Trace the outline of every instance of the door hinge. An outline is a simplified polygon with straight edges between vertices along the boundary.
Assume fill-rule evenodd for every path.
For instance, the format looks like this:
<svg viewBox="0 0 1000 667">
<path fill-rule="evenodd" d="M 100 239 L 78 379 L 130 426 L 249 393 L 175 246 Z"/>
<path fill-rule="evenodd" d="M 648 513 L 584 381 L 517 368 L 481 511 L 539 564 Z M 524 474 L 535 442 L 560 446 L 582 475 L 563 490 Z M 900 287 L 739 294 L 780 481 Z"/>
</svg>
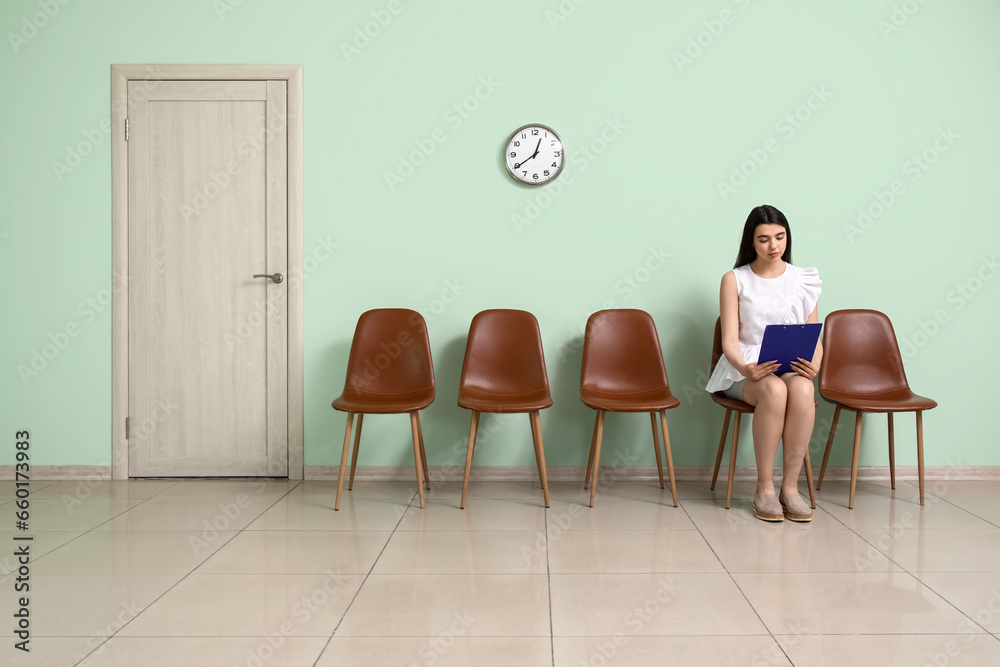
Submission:
<svg viewBox="0 0 1000 667">
<path fill-rule="evenodd" d="M 129 120 L 127 117 L 125 120 L 125 140 L 128 141 L 129 139 Z"/>
<path fill-rule="evenodd" d="M 125 436 L 126 440 L 130 439 L 130 418 L 126 416 L 125 425 Z"/>
</svg>

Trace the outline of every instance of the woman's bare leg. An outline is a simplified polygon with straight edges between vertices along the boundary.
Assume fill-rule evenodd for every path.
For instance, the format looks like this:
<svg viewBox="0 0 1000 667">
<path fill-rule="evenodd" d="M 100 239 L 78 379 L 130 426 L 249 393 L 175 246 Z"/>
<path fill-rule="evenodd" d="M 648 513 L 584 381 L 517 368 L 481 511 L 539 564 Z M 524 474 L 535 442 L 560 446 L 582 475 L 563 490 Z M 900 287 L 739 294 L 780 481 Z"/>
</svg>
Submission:
<svg viewBox="0 0 1000 667">
<path fill-rule="evenodd" d="M 812 435 L 815 418 L 815 406 L 813 382 L 797 374 L 785 374 L 780 378 L 787 390 L 787 401 L 784 418 L 783 433 L 783 474 L 781 490 L 786 497 L 798 492 L 798 480 L 807 447 Z"/>
<path fill-rule="evenodd" d="M 773 469 L 778 448 L 786 420 L 787 386 L 781 379 L 774 375 L 769 375 L 758 381 L 747 379 L 743 393 L 743 401 L 755 406 L 752 429 L 757 470 L 757 490 L 759 497 L 775 493 L 773 482 Z"/>
</svg>

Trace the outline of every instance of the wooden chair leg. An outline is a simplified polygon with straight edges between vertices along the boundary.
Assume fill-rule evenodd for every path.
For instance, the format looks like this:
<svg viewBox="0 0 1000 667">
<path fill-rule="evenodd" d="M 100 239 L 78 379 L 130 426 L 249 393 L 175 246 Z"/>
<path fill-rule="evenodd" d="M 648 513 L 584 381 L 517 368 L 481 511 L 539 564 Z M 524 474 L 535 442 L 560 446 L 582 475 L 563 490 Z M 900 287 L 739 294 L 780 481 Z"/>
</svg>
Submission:
<svg viewBox="0 0 1000 667">
<path fill-rule="evenodd" d="M 893 415 L 891 412 L 887 413 L 888 429 L 888 443 L 891 489 L 895 490 L 894 450 L 894 438 Z"/>
<path fill-rule="evenodd" d="M 717 480 L 729 427 L 732 410 L 727 408 L 725 416 L 724 425 L 721 436 L 710 490 L 714 490 Z"/>
<path fill-rule="evenodd" d="M 835 435 L 838 422 L 842 407 L 837 404 L 831 425 L 827 443 L 822 462 L 819 476 L 816 485 L 817 490 L 821 489 L 822 484 Z"/>
<path fill-rule="evenodd" d="M 811 509 L 816 509 L 815 491 L 813 483 L 813 477 L 809 452 L 807 446 L 804 459 L 804 465 L 806 474 L 807 484 L 809 490 L 810 500 Z"/>
<path fill-rule="evenodd" d="M 584 489 L 588 488 L 592 471 L 593 464 L 598 432 L 598 423 L 600 419 L 600 410 L 595 416 L 595 423 L 592 436 L 592 440 L 588 460 L 584 485 Z"/>
<path fill-rule="evenodd" d="M 358 419 L 351 465 L 348 490 L 352 490 L 355 477 L 355 473 L 363 422 L 364 413 L 359 413 Z"/>
<path fill-rule="evenodd" d="M 424 506 L 423 470 L 421 464 L 420 443 L 420 435 L 419 416 L 417 410 L 410 413 L 416 472 L 418 487 L 419 506 L 422 510 Z"/>
<path fill-rule="evenodd" d="M 859 458 L 862 421 L 862 413 L 860 410 L 856 412 L 856 418 L 854 438 L 854 445 L 852 463 L 850 487 L 849 500 L 849 509 L 853 508 L 857 477 Z"/>
<path fill-rule="evenodd" d="M 466 500 L 468 486 L 470 477 L 471 467 L 476 437 L 480 416 L 480 412 L 472 410 L 472 414 L 465 469 L 460 508 L 464 509 Z"/>
<path fill-rule="evenodd" d="M 917 410 L 916 415 L 917 443 L 918 467 L 918 474 L 920 498 L 920 505 L 924 506 L 924 468 L 922 416 L 922 411 Z"/>
<path fill-rule="evenodd" d="M 741 420 L 741 413 L 737 410 L 734 423 L 729 472 L 727 486 L 726 509 L 729 509 L 731 505 L 731 499 L 734 480 L 739 437 Z"/>
<path fill-rule="evenodd" d="M 601 443 L 603 432 L 604 414 L 604 410 L 599 410 L 598 413 L 596 431 L 596 444 L 592 466 L 591 483 L 590 507 L 594 506 L 595 496 L 596 492 L 600 458 Z"/>
<path fill-rule="evenodd" d="M 661 410 L 660 415 L 663 434 L 664 446 L 666 461 L 672 498 L 674 507 L 678 507 L 675 478 L 669 437 L 667 423 L 665 414 L 665 410 Z"/>
<path fill-rule="evenodd" d="M 422 428 L 418 414 L 417 425 L 417 430 L 420 454 L 422 468 L 423 470 L 425 488 L 429 491 L 431 487 L 429 479 L 429 475 L 423 436 L 422 433 Z"/>
<path fill-rule="evenodd" d="M 665 488 L 664 483 L 661 454 L 660 453 L 659 444 L 658 429 L 656 421 L 656 412 L 650 412 L 650 416 L 652 425 L 654 450 L 657 464 L 659 481 L 661 490 Z"/>
<path fill-rule="evenodd" d="M 351 433 L 354 413 L 349 412 L 347 419 L 342 457 L 338 479 L 338 485 L 335 504 L 335 511 L 339 510 L 345 474 L 350 443 Z"/>
<path fill-rule="evenodd" d="M 531 412 L 529 416 L 531 425 L 537 465 L 541 484 L 543 492 L 544 505 L 547 509 L 550 506 L 545 459 L 540 420 L 539 411 L 536 410 Z"/>
</svg>

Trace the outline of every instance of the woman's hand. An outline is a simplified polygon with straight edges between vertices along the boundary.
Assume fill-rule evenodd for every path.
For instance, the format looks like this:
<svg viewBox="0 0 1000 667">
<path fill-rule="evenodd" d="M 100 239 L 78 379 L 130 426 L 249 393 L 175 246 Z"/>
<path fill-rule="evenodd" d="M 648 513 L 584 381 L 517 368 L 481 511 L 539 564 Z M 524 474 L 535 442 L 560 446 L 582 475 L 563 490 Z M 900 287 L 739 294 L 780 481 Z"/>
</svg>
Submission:
<svg viewBox="0 0 1000 667">
<path fill-rule="evenodd" d="M 756 363 L 747 364 L 742 373 L 747 379 L 754 381 L 758 381 L 771 374 L 775 373 L 780 366 L 776 360 L 763 363 L 764 364 Z"/>
<path fill-rule="evenodd" d="M 797 374 L 811 380 L 817 375 L 820 367 L 818 363 L 806 360 L 802 358 L 798 358 L 798 361 L 792 361 L 790 364 Z"/>
</svg>

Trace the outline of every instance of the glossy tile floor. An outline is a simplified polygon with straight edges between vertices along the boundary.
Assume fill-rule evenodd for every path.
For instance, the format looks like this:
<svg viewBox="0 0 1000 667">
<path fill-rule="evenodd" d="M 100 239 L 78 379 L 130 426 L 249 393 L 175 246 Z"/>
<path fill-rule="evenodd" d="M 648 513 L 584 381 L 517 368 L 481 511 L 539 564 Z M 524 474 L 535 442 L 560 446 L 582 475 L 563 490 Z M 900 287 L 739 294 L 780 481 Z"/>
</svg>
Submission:
<svg viewBox="0 0 1000 667">
<path fill-rule="evenodd" d="M 359 481 L 334 513 L 334 482 L 189 481 L 33 482 L 30 500 L 30 582 L 31 654 L 13 649 L 11 618 L 16 609 L 13 482 L 0 483 L 0 514 L 9 516 L 0 557 L 0 612 L 6 620 L 0 665 L 161 666 L 492 666 L 825 665 L 1000 666 L 1000 482 L 929 482 L 926 505 L 921 508 L 915 484 L 860 484 L 854 510 L 847 510 L 847 484 L 826 482 L 812 524 L 764 524 L 749 514 L 750 484 L 737 484 L 731 511 L 706 483 L 678 483 L 679 508 L 653 483 L 602 484 L 593 510 L 579 484 L 552 483 L 550 510 L 543 509 L 537 483 L 472 483 L 467 510 L 459 510 L 460 484 L 444 482 L 428 492 L 425 510 L 418 509 L 415 484 Z"/>
</svg>

